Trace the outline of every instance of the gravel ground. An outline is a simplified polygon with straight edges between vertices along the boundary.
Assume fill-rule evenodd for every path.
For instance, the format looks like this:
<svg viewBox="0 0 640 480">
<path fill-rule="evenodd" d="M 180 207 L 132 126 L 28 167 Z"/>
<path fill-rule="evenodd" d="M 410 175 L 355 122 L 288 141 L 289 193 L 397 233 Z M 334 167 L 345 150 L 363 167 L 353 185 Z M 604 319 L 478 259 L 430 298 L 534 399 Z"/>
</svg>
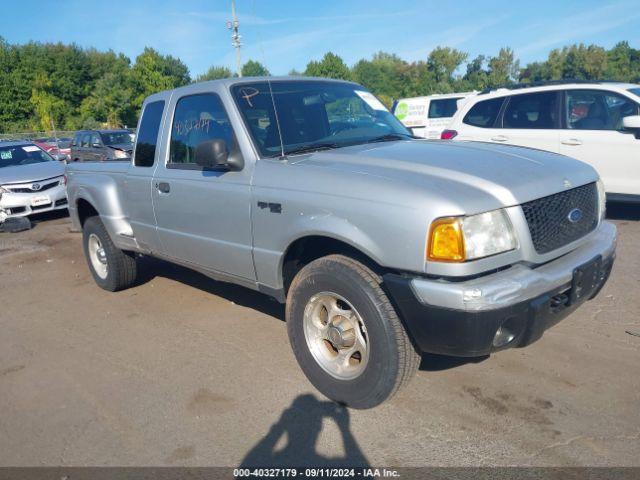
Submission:
<svg viewBox="0 0 640 480">
<path fill-rule="evenodd" d="M 625 331 L 640 333 L 640 208 L 609 207 L 610 216 L 620 230 L 618 257 L 611 279 L 599 296 L 549 331 L 531 347 L 506 351 L 475 362 L 425 355 L 415 381 L 391 401 L 373 410 L 355 411 L 336 407 L 312 389 L 298 367 L 288 345 L 282 307 L 264 296 L 242 288 L 212 281 L 191 271 L 146 258 L 139 286 L 115 294 L 102 291 L 93 283 L 82 254 L 80 235 L 69 231 L 69 219 L 62 215 L 42 217 L 33 230 L 16 234 L 0 233 L 0 466 L 73 465 L 200 465 L 235 466 L 240 464 L 317 465 L 352 463 L 397 466 L 503 465 L 570 466 L 599 465 L 640 466 L 640 338 Z"/>
</svg>

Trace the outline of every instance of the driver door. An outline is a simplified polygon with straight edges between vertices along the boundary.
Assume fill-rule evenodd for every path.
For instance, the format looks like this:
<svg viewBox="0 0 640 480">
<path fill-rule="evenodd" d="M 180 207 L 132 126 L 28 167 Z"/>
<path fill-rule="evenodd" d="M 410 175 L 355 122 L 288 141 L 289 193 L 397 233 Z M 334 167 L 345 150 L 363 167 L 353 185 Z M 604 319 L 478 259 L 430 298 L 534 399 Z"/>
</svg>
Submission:
<svg viewBox="0 0 640 480">
<path fill-rule="evenodd" d="M 239 150 L 231 124 L 221 98 L 208 87 L 192 88 L 191 93 L 171 97 L 167 121 L 170 130 L 166 162 L 161 163 L 155 171 L 152 184 L 153 199 L 158 235 L 165 255 L 184 263 L 250 280 L 255 280 L 252 252 L 250 169 L 247 165 L 240 171 L 201 167 L 195 163 L 195 149 L 201 142 L 217 139 L 223 139 L 231 154 L 239 154 Z"/>
</svg>

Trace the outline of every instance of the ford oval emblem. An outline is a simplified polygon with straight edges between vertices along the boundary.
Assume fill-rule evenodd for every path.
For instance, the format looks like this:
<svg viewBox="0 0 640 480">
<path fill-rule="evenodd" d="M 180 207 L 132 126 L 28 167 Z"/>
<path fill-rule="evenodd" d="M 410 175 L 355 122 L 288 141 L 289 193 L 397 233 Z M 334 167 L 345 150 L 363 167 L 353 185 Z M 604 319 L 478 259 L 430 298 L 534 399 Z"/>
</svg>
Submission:
<svg viewBox="0 0 640 480">
<path fill-rule="evenodd" d="M 39 191 L 41 189 L 41 185 L 39 183 L 35 183 L 31 185 L 33 186 L 31 187 L 33 191 Z"/>
<path fill-rule="evenodd" d="M 581 209 L 577 208 L 575 208 L 569 212 L 568 217 L 567 215 L 568 220 L 572 223 L 576 223 L 583 217 L 583 213 Z"/>
</svg>

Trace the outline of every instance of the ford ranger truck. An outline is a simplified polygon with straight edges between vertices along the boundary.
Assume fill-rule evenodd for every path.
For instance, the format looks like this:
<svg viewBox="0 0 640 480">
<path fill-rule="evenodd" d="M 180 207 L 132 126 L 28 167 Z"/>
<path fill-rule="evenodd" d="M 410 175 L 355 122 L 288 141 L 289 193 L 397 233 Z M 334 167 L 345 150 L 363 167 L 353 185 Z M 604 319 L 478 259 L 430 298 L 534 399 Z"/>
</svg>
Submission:
<svg viewBox="0 0 640 480">
<path fill-rule="evenodd" d="M 369 408 L 384 402 L 411 379 L 424 352 L 467 357 L 485 356 L 506 348 L 527 346 L 541 337 L 543 332 L 597 294 L 608 278 L 615 257 L 616 227 L 604 220 L 605 204 L 603 187 L 594 168 L 565 156 L 527 148 L 468 142 L 444 142 L 415 139 L 372 93 L 354 83 L 320 78 L 226 78 L 153 94 L 143 104 L 132 162 L 86 162 L 67 165 L 69 208 L 74 227 L 82 231 L 85 256 L 97 285 L 112 292 L 135 284 L 138 255 L 148 255 L 186 266 L 218 280 L 257 290 L 285 303 L 288 335 L 295 356 L 310 382 L 327 397 L 355 408 Z"/>
</svg>

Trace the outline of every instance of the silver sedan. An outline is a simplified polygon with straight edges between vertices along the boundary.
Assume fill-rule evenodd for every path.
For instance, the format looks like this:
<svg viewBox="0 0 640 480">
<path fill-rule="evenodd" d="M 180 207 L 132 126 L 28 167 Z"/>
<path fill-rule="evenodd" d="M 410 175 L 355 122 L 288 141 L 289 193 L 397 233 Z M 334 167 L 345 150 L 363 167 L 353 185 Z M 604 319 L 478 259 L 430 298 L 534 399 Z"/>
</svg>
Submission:
<svg viewBox="0 0 640 480">
<path fill-rule="evenodd" d="M 0 211 L 3 217 L 12 217 L 25 216 L 37 213 L 67 208 L 65 165 L 55 160 L 38 146 L 30 142 L 20 141 L 13 142 L 0 142 Z"/>
</svg>

